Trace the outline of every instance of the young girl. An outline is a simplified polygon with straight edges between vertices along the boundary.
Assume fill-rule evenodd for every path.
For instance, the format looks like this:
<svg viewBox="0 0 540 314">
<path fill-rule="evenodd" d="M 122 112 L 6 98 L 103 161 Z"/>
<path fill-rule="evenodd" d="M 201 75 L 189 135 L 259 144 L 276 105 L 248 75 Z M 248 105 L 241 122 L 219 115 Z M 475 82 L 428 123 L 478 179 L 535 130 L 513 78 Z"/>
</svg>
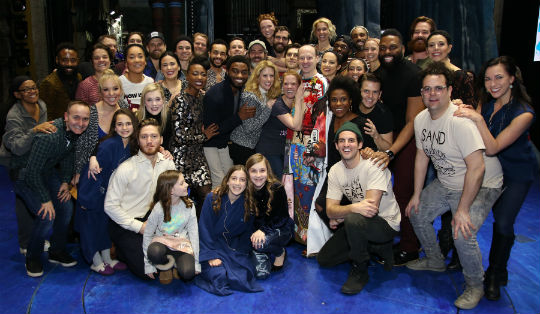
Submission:
<svg viewBox="0 0 540 314">
<path fill-rule="evenodd" d="M 137 120 L 131 111 L 126 108 L 117 110 L 113 115 L 109 133 L 99 145 L 96 158 L 101 168 L 98 173 L 88 173 L 88 165 L 83 169 L 78 186 L 78 194 L 77 209 L 75 213 L 75 227 L 80 233 L 80 243 L 84 258 L 93 264 L 89 268 L 103 275 L 111 275 L 116 270 L 126 270 L 126 265 L 116 260 L 112 260 L 110 256 L 111 243 L 107 227 L 109 218 L 104 211 L 104 201 L 110 177 L 119 164 L 130 157 L 137 146 L 134 134 L 137 126 Z"/>
<path fill-rule="evenodd" d="M 258 279 L 263 279 L 269 276 L 271 270 L 274 271 L 280 270 L 283 266 L 285 261 L 286 253 L 285 247 L 292 237 L 294 230 L 294 222 L 290 217 L 288 211 L 287 195 L 283 186 L 275 177 L 273 173 L 268 160 L 261 154 L 258 153 L 251 156 L 246 163 L 246 167 L 249 174 L 249 178 L 254 187 L 255 191 L 254 195 L 257 205 L 256 216 L 254 222 L 254 229 L 256 230 L 251 236 L 252 245 L 257 262 L 256 267 L 256 275 Z M 270 260 L 274 260 L 271 267 Z"/>
<path fill-rule="evenodd" d="M 175 170 L 168 170 L 160 174 L 152 202 L 150 206 L 152 210 L 148 218 L 143 237 L 143 249 L 145 256 L 145 272 L 152 280 L 157 267 L 161 270 L 159 278 L 161 283 L 166 284 L 172 282 L 173 272 L 172 266 L 175 262 L 179 277 L 188 282 L 200 271 L 199 256 L 199 238 L 194 204 L 188 197 L 188 186 L 182 174 Z"/>
<path fill-rule="evenodd" d="M 200 257 L 202 272 L 195 280 L 196 285 L 209 292 L 218 295 L 227 295 L 232 294 L 232 290 L 237 290 L 251 292 L 258 292 L 262 290 L 255 280 L 255 270 L 250 258 L 251 248 L 250 236 L 253 232 L 253 215 L 255 214 L 256 206 L 253 196 L 253 191 L 244 166 L 236 165 L 229 169 L 220 186 L 207 195 L 203 206 L 199 225 L 200 237 Z"/>
</svg>

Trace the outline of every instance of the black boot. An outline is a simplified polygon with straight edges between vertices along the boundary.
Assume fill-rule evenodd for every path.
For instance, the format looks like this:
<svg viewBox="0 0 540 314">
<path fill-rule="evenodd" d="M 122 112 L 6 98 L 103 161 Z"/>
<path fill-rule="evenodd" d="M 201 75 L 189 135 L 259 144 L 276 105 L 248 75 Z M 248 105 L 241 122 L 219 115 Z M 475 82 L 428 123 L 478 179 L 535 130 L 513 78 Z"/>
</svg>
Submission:
<svg viewBox="0 0 540 314">
<path fill-rule="evenodd" d="M 487 300 L 498 300 L 500 297 L 500 285 L 507 285 L 507 264 L 514 241 L 515 237 L 514 235 L 508 236 L 501 234 L 496 231 L 496 226 L 494 222 L 494 228 L 489 260 L 489 266 L 485 278 L 485 295 Z"/>
<path fill-rule="evenodd" d="M 341 288 L 341 292 L 345 294 L 352 295 L 359 293 L 367 283 L 369 279 L 368 270 L 368 260 L 360 263 L 352 262 L 351 268 L 347 280 Z"/>
<path fill-rule="evenodd" d="M 451 220 L 452 222 L 452 214 L 449 210 L 441 216 L 441 229 L 439 230 L 437 235 L 439 240 L 439 244 L 443 257 L 446 258 L 451 249 L 454 247 L 452 233 Z"/>
</svg>

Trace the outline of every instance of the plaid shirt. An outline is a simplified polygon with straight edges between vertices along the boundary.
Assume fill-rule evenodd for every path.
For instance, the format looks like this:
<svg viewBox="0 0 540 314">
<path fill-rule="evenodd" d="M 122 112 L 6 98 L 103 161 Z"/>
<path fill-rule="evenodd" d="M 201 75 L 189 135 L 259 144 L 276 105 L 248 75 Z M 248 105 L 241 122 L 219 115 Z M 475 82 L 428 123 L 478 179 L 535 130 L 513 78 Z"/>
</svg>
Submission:
<svg viewBox="0 0 540 314">
<path fill-rule="evenodd" d="M 36 135 L 33 141 L 30 151 L 26 154 L 12 159 L 12 167 L 16 169 L 20 169 L 18 179 L 24 181 L 38 196 L 41 203 L 45 203 L 51 200 L 46 182 L 46 178 L 53 172 L 56 165 L 59 164 L 61 172 L 61 180 L 64 184 L 70 182 L 73 174 L 74 160 L 74 151 L 77 135 L 66 130 L 66 126 L 62 118 L 58 118 L 52 122 L 57 128 L 56 133 L 47 134 L 41 133 Z"/>
</svg>

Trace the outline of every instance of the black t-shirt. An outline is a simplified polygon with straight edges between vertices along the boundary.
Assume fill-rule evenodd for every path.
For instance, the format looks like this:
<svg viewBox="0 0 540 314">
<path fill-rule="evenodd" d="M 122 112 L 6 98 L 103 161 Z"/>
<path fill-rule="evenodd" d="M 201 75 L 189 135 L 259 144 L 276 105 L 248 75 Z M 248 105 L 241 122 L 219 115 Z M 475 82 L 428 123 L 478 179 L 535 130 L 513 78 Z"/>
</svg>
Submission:
<svg viewBox="0 0 540 314">
<path fill-rule="evenodd" d="M 392 114 L 386 106 L 380 102 L 378 102 L 370 113 L 366 114 L 359 112 L 359 116 L 366 119 L 370 119 L 374 124 L 379 134 L 385 134 L 393 131 L 393 119 Z M 361 130 L 364 137 L 364 143 L 363 147 L 369 147 L 376 151 L 378 150 L 376 145 L 373 139 L 370 135 L 363 133 L 364 130 L 362 126 Z"/>
<path fill-rule="evenodd" d="M 277 117 L 284 114 L 290 113 L 291 109 L 285 104 L 282 97 L 278 97 L 272 108 L 270 116 L 266 123 L 263 125 L 260 137 L 256 147 L 256 151 L 263 154 L 274 155 L 284 155 L 284 150 L 287 131 L 287 128 Z"/>
<path fill-rule="evenodd" d="M 405 125 L 406 118 L 407 102 L 407 97 L 416 97 L 420 96 L 421 82 L 419 78 L 419 74 L 420 68 L 408 60 L 404 60 L 391 69 L 388 69 L 381 65 L 374 73 L 382 82 L 381 88 L 382 90 L 382 101 L 392 113 L 394 126 L 393 130 L 396 132 L 400 132 Z"/>
</svg>

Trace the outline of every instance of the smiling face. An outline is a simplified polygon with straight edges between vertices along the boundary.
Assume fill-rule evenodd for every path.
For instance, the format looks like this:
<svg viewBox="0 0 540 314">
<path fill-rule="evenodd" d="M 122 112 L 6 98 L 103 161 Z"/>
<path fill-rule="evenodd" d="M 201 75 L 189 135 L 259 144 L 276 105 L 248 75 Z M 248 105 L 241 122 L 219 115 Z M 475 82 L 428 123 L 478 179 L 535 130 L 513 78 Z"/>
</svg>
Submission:
<svg viewBox="0 0 540 314">
<path fill-rule="evenodd" d="M 366 71 L 365 66 L 363 62 L 357 59 L 353 59 L 349 64 L 347 72 L 347 76 L 351 77 L 354 81 L 358 82 L 359 79 L 361 75 L 362 75 L 367 72 Z"/>
<path fill-rule="evenodd" d="M 245 172 L 241 170 L 235 170 L 230 176 L 227 182 L 229 198 L 236 198 L 240 196 L 245 190 L 247 185 L 247 180 Z"/>
<path fill-rule="evenodd" d="M 155 60 L 159 59 L 162 53 L 166 51 L 166 45 L 162 39 L 160 38 L 152 38 L 148 43 L 146 47 L 147 50 L 151 58 Z"/>
<path fill-rule="evenodd" d="M 328 78 L 333 78 L 341 66 L 338 63 L 338 61 L 336 55 L 330 52 L 328 52 L 323 55 L 321 63 L 321 71 L 324 76 Z"/>
<path fill-rule="evenodd" d="M 162 138 L 159 132 L 159 128 L 154 125 L 146 125 L 141 128 L 139 134 L 138 138 L 139 148 L 143 154 L 149 157 L 156 155 L 159 151 L 160 147 L 162 143 Z"/>
<path fill-rule="evenodd" d="M 171 56 L 164 56 L 161 60 L 161 65 L 160 69 L 166 79 L 175 79 L 178 77 L 178 73 L 180 69 L 180 67 L 175 58 Z"/>
<path fill-rule="evenodd" d="M 144 69 L 146 65 L 146 61 L 143 49 L 141 47 L 137 46 L 133 46 L 127 51 L 126 64 L 129 71 L 129 72 L 139 74 L 143 73 Z"/>
<path fill-rule="evenodd" d="M 128 139 L 132 134 L 134 130 L 132 121 L 130 117 L 124 114 L 118 114 L 116 118 L 115 126 L 114 129 L 116 133 L 117 134 L 124 139 Z"/>
<path fill-rule="evenodd" d="M 305 78 L 312 77 L 316 71 L 316 67 L 318 60 L 314 46 L 302 46 L 299 50 L 299 60 L 300 68 L 302 72 L 302 76 Z"/>
<path fill-rule="evenodd" d="M 188 73 L 186 78 L 188 82 L 188 86 L 198 91 L 204 88 L 206 84 L 207 78 L 207 72 L 205 68 L 201 65 L 199 64 L 192 64 L 189 68 Z"/>
<path fill-rule="evenodd" d="M 431 26 L 429 23 L 425 22 L 418 22 L 415 26 L 412 36 L 412 39 L 422 38 L 427 39 L 431 32 Z"/>
<path fill-rule="evenodd" d="M 77 104 L 70 107 L 66 113 L 65 111 L 64 118 L 67 130 L 72 132 L 78 135 L 82 134 L 87 128 L 89 123 L 90 115 L 90 110 L 88 106 Z"/>
<path fill-rule="evenodd" d="M 343 161 L 348 162 L 346 161 L 351 161 L 357 157 L 362 146 L 362 143 L 358 143 L 357 136 L 353 131 L 342 131 L 339 135 L 338 140 L 336 144 L 336 148 L 339 152 Z"/>
<path fill-rule="evenodd" d="M 510 75 L 502 64 L 497 64 L 486 69 L 484 80 L 484 86 L 493 98 L 498 99 L 502 99 L 503 103 L 507 103 L 511 97 L 512 90 L 509 86 L 515 81 L 515 77 Z"/>
<path fill-rule="evenodd" d="M 178 42 L 178 43 L 175 49 L 175 53 L 178 57 L 180 61 L 188 61 L 191 59 L 192 55 L 192 50 L 191 43 L 188 41 L 183 40 L 183 41 Z"/>
<path fill-rule="evenodd" d="M 249 49 L 248 54 L 248 56 L 250 60 L 253 65 L 254 66 L 266 58 L 266 54 L 264 48 L 259 44 L 255 44 Z"/>
<path fill-rule="evenodd" d="M 345 56 L 349 56 L 350 52 L 350 48 L 346 42 L 342 40 L 336 40 L 333 47 L 334 51 L 342 58 Z"/>
<path fill-rule="evenodd" d="M 179 197 L 183 197 L 188 196 L 188 185 L 185 180 L 183 175 L 180 172 L 178 179 L 174 185 L 171 190 L 171 195 L 174 196 Z"/>
<path fill-rule="evenodd" d="M 268 42 L 272 43 L 275 30 L 275 26 L 273 22 L 270 20 L 262 20 L 260 23 L 260 28 L 261 34 L 265 37 Z"/>
<path fill-rule="evenodd" d="M 207 39 L 203 37 L 198 35 L 199 36 L 195 36 L 194 41 L 194 51 L 196 55 L 205 55 L 207 52 Z"/>
<path fill-rule="evenodd" d="M 431 59 L 435 61 L 443 61 L 447 59 L 449 54 L 451 51 L 453 45 L 448 45 L 447 39 L 441 35 L 434 35 L 429 39 L 427 48 L 428 54 Z"/>
<path fill-rule="evenodd" d="M 270 67 L 266 67 L 261 71 L 259 76 L 258 79 L 258 84 L 263 90 L 268 91 L 272 86 L 274 82 L 275 72 L 274 74 L 274 69 Z"/>
<path fill-rule="evenodd" d="M 298 48 L 289 48 L 286 53 L 285 57 L 285 61 L 287 69 L 297 69 L 299 68 L 298 55 Z"/>
<path fill-rule="evenodd" d="M 447 85 L 444 75 L 428 75 L 423 79 L 422 96 L 423 102 L 433 119 L 440 116 L 448 107 L 450 103 L 450 96 L 452 91 L 452 87 Z"/>
<path fill-rule="evenodd" d="M 229 45 L 229 53 L 228 51 L 229 56 L 241 55 L 245 55 L 246 53 L 245 45 L 243 41 L 241 40 L 235 39 L 237 40 L 232 40 Z"/>
<path fill-rule="evenodd" d="M 374 62 L 374 61 L 378 60 L 379 54 L 379 46 L 377 42 L 373 40 L 370 40 L 366 41 L 364 46 L 366 59 L 370 62 Z"/>
<path fill-rule="evenodd" d="M 366 80 L 362 82 L 361 90 L 361 94 L 362 98 L 361 107 L 366 108 L 364 109 L 370 110 L 374 107 L 379 100 L 381 96 L 382 92 L 381 93 L 380 83 Z"/>
<path fill-rule="evenodd" d="M 14 96 L 21 101 L 22 104 L 30 105 L 34 105 L 38 102 L 39 96 L 39 90 L 37 86 L 34 81 L 30 80 L 28 80 L 23 82 L 20 86 L 17 91 L 14 92 Z"/>
<path fill-rule="evenodd" d="M 351 37 L 357 49 L 362 49 L 368 37 L 368 36 L 367 32 L 362 28 L 358 27 L 351 32 Z"/>
<path fill-rule="evenodd" d="M 233 62 L 227 72 L 229 77 L 230 77 L 233 87 L 238 89 L 242 88 L 245 84 L 249 76 L 249 69 L 247 65 L 245 63 L 241 62 Z"/>
<path fill-rule="evenodd" d="M 402 44 L 399 37 L 393 35 L 389 35 L 382 38 L 380 42 L 379 49 L 379 59 L 381 63 L 384 67 L 392 67 L 399 63 L 403 58 Z"/>
<path fill-rule="evenodd" d="M 73 75 L 75 72 L 79 62 L 78 55 L 76 51 L 71 49 L 62 49 L 56 58 L 56 61 L 58 66 L 58 70 L 62 72 L 65 75 Z"/>
<path fill-rule="evenodd" d="M 118 102 L 121 98 L 123 92 L 121 87 L 116 80 L 108 79 L 101 84 L 100 91 L 101 97 L 104 103 L 110 106 L 116 107 Z"/>
<path fill-rule="evenodd" d="M 255 164 L 248 169 L 248 171 L 250 179 L 254 186 L 256 190 L 259 190 L 264 187 L 267 181 L 268 176 L 266 164 L 265 164 L 264 160 Z"/>
<path fill-rule="evenodd" d="M 289 32 L 284 30 L 275 33 L 274 38 L 273 45 L 275 52 L 280 53 L 282 53 L 287 45 L 289 40 Z"/>
<path fill-rule="evenodd" d="M 209 59 L 212 66 L 212 67 L 216 68 L 220 68 L 224 63 L 227 58 L 227 48 L 225 45 L 221 44 L 213 44 L 211 47 L 210 55 Z"/>
<path fill-rule="evenodd" d="M 338 118 L 342 118 L 349 113 L 351 108 L 352 100 L 349 95 L 345 90 L 341 89 L 336 89 L 331 92 L 329 98 L 330 108 L 334 115 Z"/>
<path fill-rule="evenodd" d="M 102 41 L 101 43 L 109 48 L 113 56 L 115 56 L 117 52 L 117 42 L 116 40 L 111 38 L 105 37 Z"/>
<path fill-rule="evenodd" d="M 92 53 L 92 64 L 94 69 L 96 73 L 103 73 L 106 69 L 110 68 L 110 60 L 108 52 L 106 50 L 97 48 L 99 49 L 95 49 Z"/>
<path fill-rule="evenodd" d="M 292 75 L 287 75 L 283 77 L 283 88 L 282 86 L 284 96 L 289 99 L 294 99 L 295 97 L 296 92 L 299 86 L 299 83 L 296 77 Z"/>
<path fill-rule="evenodd" d="M 322 42 L 329 41 L 329 37 L 330 33 L 328 25 L 324 22 L 320 22 L 318 23 L 317 23 L 315 31 L 316 36 L 319 42 Z"/>
<path fill-rule="evenodd" d="M 164 100 L 160 91 L 156 90 L 155 91 L 147 92 L 145 95 L 144 100 L 144 104 L 146 109 L 150 114 L 155 115 L 159 114 L 163 108 L 164 102 Z"/>
</svg>

